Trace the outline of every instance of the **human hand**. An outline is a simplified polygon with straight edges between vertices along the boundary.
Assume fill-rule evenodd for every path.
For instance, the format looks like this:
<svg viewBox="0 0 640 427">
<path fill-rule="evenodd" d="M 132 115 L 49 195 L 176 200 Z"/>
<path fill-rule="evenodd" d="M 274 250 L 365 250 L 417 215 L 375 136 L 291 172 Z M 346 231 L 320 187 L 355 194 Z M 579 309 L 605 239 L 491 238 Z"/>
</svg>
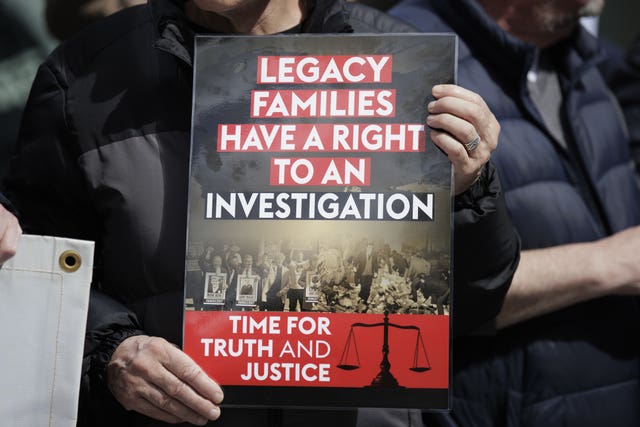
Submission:
<svg viewBox="0 0 640 427">
<path fill-rule="evenodd" d="M 16 217 L 1 205 L 0 206 L 0 265 L 13 256 L 14 256 L 17 250 L 19 239 L 22 233 L 22 230 Z"/>
<path fill-rule="evenodd" d="M 489 160 L 492 151 L 497 147 L 500 125 L 484 101 L 478 94 L 456 85 L 446 84 L 433 86 L 432 93 L 436 100 L 431 102 L 428 107 L 429 115 L 426 122 L 431 129 L 430 136 L 433 142 L 446 153 L 454 168 L 454 194 L 461 194 L 474 184 L 479 177 L 484 166 Z M 473 141 L 479 136 L 479 144 Z"/>
<path fill-rule="evenodd" d="M 596 250 L 593 258 L 597 268 L 600 273 L 599 281 L 605 288 L 605 293 L 609 294 L 626 295 L 640 295 L 640 250 L 640 226 L 636 226 L 619 232 L 613 235 L 595 242 Z"/>
<path fill-rule="evenodd" d="M 198 425 L 204 425 L 210 420 L 216 420 L 220 415 L 219 405 L 223 399 L 223 393 L 220 387 L 204 373 L 200 367 L 182 351 L 162 338 L 146 336 L 133 336 L 124 340 L 116 349 L 107 368 L 107 381 L 108 387 L 117 400 L 128 410 L 134 410 L 155 419 L 171 423 L 187 422 Z"/>
</svg>

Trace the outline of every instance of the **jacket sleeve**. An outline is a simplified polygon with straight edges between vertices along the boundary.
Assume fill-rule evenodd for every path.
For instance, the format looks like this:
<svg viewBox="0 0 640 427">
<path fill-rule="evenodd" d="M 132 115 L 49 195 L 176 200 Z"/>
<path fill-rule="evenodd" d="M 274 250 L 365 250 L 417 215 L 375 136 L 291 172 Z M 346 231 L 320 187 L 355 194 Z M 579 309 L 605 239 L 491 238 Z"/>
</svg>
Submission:
<svg viewBox="0 0 640 427">
<path fill-rule="evenodd" d="M 68 95 L 64 71 L 55 65 L 55 53 L 40 68 L 35 79 L 24 113 L 15 155 L 12 159 L 9 174 L 3 184 L 3 192 L 15 207 L 22 227 L 26 233 L 58 236 L 96 241 L 95 265 L 100 266 L 100 217 L 94 208 L 85 178 L 77 165 L 81 154 L 74 131 L 67 113 Z M 94 281 L 91 292 L 85 340 L 81 385 L 81 401 L 106 393 L 104 381 L 104 370 L 115 348 L 127 337 L 141 333 L 136 319 L 130 310 L 97 290 L 100 280 L 99 268 L 94 268 Z"/>
<path fill-rule="evenodd" d="M 453 305 L 453 333 L 458 336 L 468 334 L 486 333 L 494 330 L 494 320 L 500 309 L 518 264 L 520 255 L 520 241 L 507 213 L 497 172 L 490 162 L 485 168 L 478 182 L 464 193 L 456 197 L 454 214 Z"/>
<path fill-rule="evenodd" d="M 84 348 L 80 392 L 79 418 L 85 425 L 90 425 L 92 417 L 114 411 L 122 411 L 122 409 L 108 390 L 106 382 L 106 368 L 115 349 L 126 339 L 132 336 L 145 334 L 140 328 L 137 317 L 124 306 L 112 298 L 96 289 L 91 289 Z"/>
<path fill-rule="evenodd" d="M 11 160 L 9 172 L 3 184 L 3 192 L 13 205 L 19 217 L 24 233 L 43 234 L 90 240 L 95 240 L 96 221 L 97 215 L 92 207 L 84 179 L 77 165 L 80 154 L 73 131 L 69 125 L 65 109 L 66 105 L 66 93 L 62 73 L 51 64 L 51 59 L 40 67 L 35 79 L 24 111 L 15 154 Z"/>
<path fill-rule="evenodd" d="M 626 59 L 629 70 L 629 80 L 627 88 L 618 90 L 616 94 L 619 96 L 624 112 L 629 130 L 631 141 L 631 152 L 638 172 L 640 175 L 640 37 L 637 37 L 627 55 Z M 626 98 L 621 92 L 625 93 Z"/>
</svg>

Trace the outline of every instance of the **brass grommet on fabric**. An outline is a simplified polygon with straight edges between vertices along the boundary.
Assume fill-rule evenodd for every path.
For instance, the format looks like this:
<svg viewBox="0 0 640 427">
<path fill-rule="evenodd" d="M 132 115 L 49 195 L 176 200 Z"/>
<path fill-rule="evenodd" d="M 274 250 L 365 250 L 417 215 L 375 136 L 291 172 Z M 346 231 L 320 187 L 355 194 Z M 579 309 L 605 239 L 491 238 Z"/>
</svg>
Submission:
<svg viewBox="0 0 640 427">
<path fill-rule="evenodd" d="M 59 258 L 59 264 L 62 270 L 68 273 L 71 273 L 76 271 L 80 268 L 82 260 L 81 255 L 77 251 L 71 250 L 67 250 L 62 253 Z"/>
</svg>

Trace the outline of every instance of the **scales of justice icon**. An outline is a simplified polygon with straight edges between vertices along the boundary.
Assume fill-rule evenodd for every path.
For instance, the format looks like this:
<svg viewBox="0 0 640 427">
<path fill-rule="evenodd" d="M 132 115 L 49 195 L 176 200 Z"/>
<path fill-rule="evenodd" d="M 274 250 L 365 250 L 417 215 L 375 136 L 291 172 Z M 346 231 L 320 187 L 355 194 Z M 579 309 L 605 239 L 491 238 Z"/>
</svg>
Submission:
<svg viewBox="0 0 640 427">
<path fill-rule="evenodd" d="M 411 371 L 421 373 L 431 370 L 431 366 L 428 357 L 420 329 L 416 326 L 410 325 L 400 325 L 389 322 L 389 312 L 385 310 L 383 322 L 373 323 L 354 323 L 352 324 L 337 368 L 348 371 L 355 370 L 360 368 L 360 361 L 354 329 L 359 327 L 368 328 L 383 327 L 382 359 L 380 365 L 380 371 L 373 379 L 371 383 L 368 387 L 387 387 L 404 388 L 398 382 L 391 372 L 391 364 L 389 360 L 389 354 L 390 350 L 389 341 L 389 328 L 393 328 L 416 331 L 416 336 L 413 354 L 413 359 L 411 365 L 408 369 Z"/>
</svg>

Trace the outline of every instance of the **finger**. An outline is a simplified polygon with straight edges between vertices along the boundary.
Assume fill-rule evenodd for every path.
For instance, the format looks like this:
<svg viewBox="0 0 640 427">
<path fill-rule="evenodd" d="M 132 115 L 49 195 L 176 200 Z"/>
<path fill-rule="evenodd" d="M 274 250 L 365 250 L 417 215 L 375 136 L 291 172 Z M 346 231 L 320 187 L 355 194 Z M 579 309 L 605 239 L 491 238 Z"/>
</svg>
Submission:
<svg viewBox="0 0 640 427">
<path fill-rule="evenodd" d="M 136 403 L 134 407 L 130 408 L 130 409 L 152 418 L 169 423 L 174 424 L 180 423 L 186 420 L 173 414 L 163 410 L 151 402 L 144 399 L 139 399 Z M 200 423 L 199 425 L 205 425 Z"/>
<path fill-rule="evenodd" d="M 174 348 L 165 340 L 160 338 L 146 337 L 128 337 L 116 350 L 108 367 L 108 377 L 107 381 L 109 389 L 120 403 L 128 410 L 146 411 L 145 414 L 163 415 L 155 410 L 150 409 L 146 404 L 141 406 L 142 401 L 152 404 L 155 408 L 180 419 L 202 424 L 202 420 L 210 419 L 214 420 L 219 417 L 220 411 L 213 403 L 197 395 L 190 387 L 179 380 L 171 373 L 165 369 L 161 361 L 168 358 L 166 352 L 168 348 Z M 193 407 L 180 401 L 178 397 L 189 401 Z M 162 383 L 167 387 L 166 391 L 162 389 Z"/>
<path fill-rule="evenodd" d="M 478 104 L 465 99 L 451 96 L 447 96 L 433 101 L 428 104 L 428 109 L 429 113 L 433 114 L 448 113 L 459 117 L 470 122 L 476 126 L 485 122 L 489 113 L 488 108 L 481 104 Z"/>
<path fill-rule="evenodd" d="M 14 254 L 17 252 L 18 247 L 20 238 L 22 234 L 22 230 L 16 218 L 12 216 L 10 221 L 12 225 L 7 230 L 3 239 L 7 242 L 8 246 L 10 247 Z"/>
<path fill-rule="evenodd" d="M 131 411 L 135 411 L 153 418 L 157 419 L 170 423 L 177 423 L 183 421 L 183 419 L 162 409 L 157 405 L 151 403 L 152 397 L 152 393 L 155 387 L 147 382 L 144 378 L 130 373 L 123 367 L 114 370 L 112 365 L 107 384 L 109 389 L 126 410 Z"/>
<path fill-rule="evenodd" d="M 193 383 L 200 384 L 202 380 L 196 378 L 203 375 L 208 379 L 199 367 L 184 353 L 165 340 L 152 340 L 148 345 L 150 350 L 154 355 L 152 364 L 143 363 L 135 364 L 132 368 L 137 370 L 136 374 L 145 378 L 152 384 L 168 396 L 177 400 L 203 417 L 214 420 L 219 417 L 220 411 L 213 402 L 220 403 L 222 399 L 222 392 L 217 384 L 209 379 L 213 386 L 208 395 L 200 395 L 188 384 L 175 375 L 174 370 L 183 377 L 191 379 Z"/>
<path fill-rule="evenodd" d="M 429 104 L 429 112 L 434 107 L 434 113 L 443 112 L 449 112 L 455 115 L 458 115 L 472 122 L 481 132 L 479 132 L 484 139 L 497 139 L 499 132 L 499 125 L 497 121 L 482 97 L 474 92 L 456 85 L 437 85 L 433 87 L 432 92 L 437 101 Z M 448 107 L 446 102 L 441 102 L 444 98 L 457 99 L 460 103 Z M 456 112 L 445 109 L 452 107 L 462 109 Z"/>
<path fill-rule="evenodd" d="M 482 143 L 477 149 L 470 153 L 468 153 L 463 145 L 456 139 L 446 132 L 435 130 L 431 130 L 430 135 L 433 142 L 446 153 L 449 159 L 454 165 L 457 171 L 464 174 L 474 174 L 482 165 L 488 161 L 490 154 L 488 149 L 484 148 Z M 471 158 L 470 154 L 474 155 Z"/>
<path fill-rule="evenodd" d="M 432 114 L 427 117 L 426 123 L 430 128 L 444 131 L 448 133 L 461 143 L 466 143 L 472 140 L 478 136 L 478 133 L 475 127 L 469 122 L 451 114 L 445 113 L 439 114 Z"/>
<path fill-rule="evenodd" d="M 150 385 L 140 391 L 140 395 L 144 398 L 139 401 L 151 404 L 154 408 L 171 416 L 175 417 L 179 420 L 198 425 L 203 425 L 207 423 L 209 419 L 217 419 L 220 413 L 219 409 L 216 408 L 216 417 L 204 416 L 188 407 L 178 400 L 168 395 L 164 392 L 156 387 Z"/>
<path fill-rule="evenodd" d="M 430 137 L 434 144 L 438 146 L 447 156 L 453 164 L 465 161 L 469 159 L 468 153 L 467 153 L 462 144 L 446 132 L 437 130 L 432 130 L 430 133 Z"/>
<path fill-rule="evenodd" d="M 211 401 L 203 397 L 194 391 L 191 387 L 164 369 L 164 372 L 150 380 L 162 390 L 163 395 L 160 399 L 159 403 L 168 406 L 160 406 L 166 410 L 174 410 L 179 412 L 171 412 L 177 415 L 190 417 L 194 414 L 212 420 L 218 419 L 221 410 Z M 164 396 L 168 396 L 171 400 L 166 402 Z"/>
<path fill-rule="evenodd" d="M 167 349 L 167 353 L 168 359 L 164 365 L 171 372 L 179 379 L 187 384 L 191 387 L 199 394 L 216 404 L 220 404 L 224 397 L 223 391 L 218 384 L 205 374 L 199 366 L 188 356 L 178 348 L 172 347 Z"/>
<path fill-rule="evenodd" d="M 486 106 L 481 106 L 459 98 L 447 97 L 434 101 L 429 104 L 428 109 L 430 115 L 445 114 L 450 114 L 468 122 L 475 128 L 478 134 L 488 145 L 491 150 L 494 150 L 497 146 L 500 127 L 494 116 Z"/>
<path fill-rule="evenodd" d="M 484 164 L 489 159 L 489 150 L 479 148 L 473 151 L 480 151 L 479 158 L 470 158 L 464 147 L 454 138 L 445 132 L 437 131 L 432 131 L 430 134 L 432 141 L 442 149 L 447 155 L 453 166 L 454 174 L 454 186 L 453 190 L 455 195 L 461 194 L 469 188 L 476 182 L 480 175 Z"/>
<path fill-rule="evenodd" d="M 0 206 L 0 264 L 12 257 L 17 251 L 19 241 L 22 231 L 16 218 L 11 213 Z"/>
<path fill-rule="evenodd" d="M 448 96 L 459 98 L 480 105 L 486 105 L 482 97 L 476 93 L 470 90 L 464 88 L 460 86 L 452 84 L 439 84 L 441 85 L 436 85 L 432 88 L 432 92 L 433 96 L 437 99 Z"/>
</svg>

